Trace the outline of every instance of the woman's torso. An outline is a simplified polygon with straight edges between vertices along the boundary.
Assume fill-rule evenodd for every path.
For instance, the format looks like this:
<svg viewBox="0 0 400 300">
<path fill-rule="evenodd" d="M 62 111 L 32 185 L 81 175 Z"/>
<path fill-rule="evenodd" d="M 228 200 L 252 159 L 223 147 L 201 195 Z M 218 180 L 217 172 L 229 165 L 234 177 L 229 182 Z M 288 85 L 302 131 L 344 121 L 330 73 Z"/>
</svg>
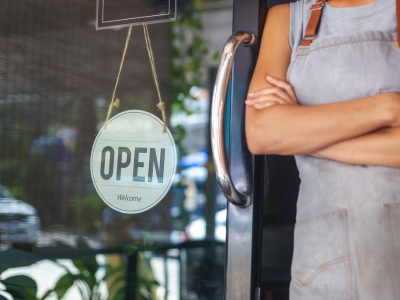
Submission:
<svg viewBox="0 0 400 300">
<path fill-rule="evenodd" d="M 297 51 L 302 37 L 301 33 L 308 21 L 310 6 L 313 1 L 307 0 L 294 3 L 297 7 L 295 11 L 303 15 L 292 16 L 291 41 L 293 53 L 288 73 L 288 82 L 292 84 L 300 105 L 312 105 L 351 100 L 390 91 L 400 91 L 400 52 L 391 41 L 395 39 L 397 26 L 396 25 L 395 0 L 381 0 L 361 7 L 343 8 L 336 8 L 326 5 L 323 11 L 321 25 L 316 39 L 306 53 L 300 49 L 300 57 Z M 400 169 L 387 167 L 351 165 L 307 155 L 295 156 L 304 188 L 313 188 L 307 194 L 307 203 L 303 203 L 298 212 L 298 220 L 315 214 L 326 212 L 325 205 L 334 208 L 352 207 L 360 205 L 363 198 L 385 203 L 392 197 L 398 198 L 400 194 Z M 309 206 L 303 213 L 302 207 Z"/>
<path fill-rule="evenodd" d="M 292 299 L 318 299 L 318 293 L 325 295 L 323 299 L 379 299 L 400 299 L 400 289 L 397 291 L 393 278 L 400 281 L 400 269 L 393 273 L 390 256 L 392 252 L 400 250 L 400 234 L 395 230 L 400 224 L 400 169 L 380 166 L 351 165 L 327 159 L 317 158 L 307 155 L 296 156 L 296 162 L 300 173 L 301 183 L 297 207 L 297 221 L 295 237 L 295 250 L 293 267 L 294 275 L 291 290 Z M 328 5 L 323 9 L 320 28 L 317 37 L 308 49 L 299 47 L 310 16 L 310 7 L 315 1 L 306 0 L 291 3 L 291 20 L 290 41 L 293 52 L 287 78 L 289 83 L 293 85 L 300 105 L 312 105 L 351 100 L 390 91 L 400 92 L 400 50 L 394 42 L 397 36 L 396 5 L 395 0 L 381 0 L 360 7 L 342 8 L 335 8 Z M 327 281 L 338 280 L 334 287 L 326 285 L 325 276 Z M 314 258 L 310 257 L 308 265 L 305 257 L 314 251 Z M 324 283 L 327 289 L 318 290 Z"/>
</svg>

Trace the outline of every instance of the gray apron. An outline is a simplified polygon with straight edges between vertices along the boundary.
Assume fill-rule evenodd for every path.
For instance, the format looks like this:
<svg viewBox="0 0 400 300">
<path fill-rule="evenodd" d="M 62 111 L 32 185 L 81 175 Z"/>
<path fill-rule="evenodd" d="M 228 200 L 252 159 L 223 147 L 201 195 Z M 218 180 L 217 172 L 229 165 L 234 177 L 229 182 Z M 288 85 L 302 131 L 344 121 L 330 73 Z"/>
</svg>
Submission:
<svg viewBox="0 0 400 300">
<path fill-rule="evenodd" d="M 301 183 L 298 201 L 290 295 L 290 300 L 339 300 L 343 299 L 378 300 L 400 299 L 400 169 L 390 167 L 355 165 L 304 155 L 298 155 L 296 161 L 300 173 Z M 299 47 L 310 16 L 310 6 L 316 1 L 302 0 L 291 4 L 290 42 L 293 54 L 287 77 L 288 83 L 293 84 L 300 105 L 312 105 L 344 101 L 392 91 L 400 93 L 400 50 L 397 45 L 396 0 L 383 0 L 359 7 L 347 8 L 335 8 L 328 5 L 323 9 L 320 29 L 316 38 L 310 47 Z"/>
</svg>

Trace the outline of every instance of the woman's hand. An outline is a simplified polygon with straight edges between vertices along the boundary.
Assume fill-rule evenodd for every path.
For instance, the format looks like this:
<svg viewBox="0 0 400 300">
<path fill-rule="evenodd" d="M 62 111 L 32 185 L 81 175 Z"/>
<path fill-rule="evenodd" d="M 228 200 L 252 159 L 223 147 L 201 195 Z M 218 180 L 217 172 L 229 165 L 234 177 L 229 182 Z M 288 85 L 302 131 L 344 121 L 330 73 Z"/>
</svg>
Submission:
<svg viewBox="0 0 400 300">
<path fill-rule="evenodd" d="M 270 106 L 279 104 L 284 105 L 298 105 L 298 102 L 292 86 L 286 82 L 282 80 L 268 76 L 267 75 L 266 80 L 275 87 L 263 89 L 256 92 L 251 93 L 247 94 L 249 99 L 245 101 L 246 105 L 254 107 L 259 110 Z"/>
</svg>

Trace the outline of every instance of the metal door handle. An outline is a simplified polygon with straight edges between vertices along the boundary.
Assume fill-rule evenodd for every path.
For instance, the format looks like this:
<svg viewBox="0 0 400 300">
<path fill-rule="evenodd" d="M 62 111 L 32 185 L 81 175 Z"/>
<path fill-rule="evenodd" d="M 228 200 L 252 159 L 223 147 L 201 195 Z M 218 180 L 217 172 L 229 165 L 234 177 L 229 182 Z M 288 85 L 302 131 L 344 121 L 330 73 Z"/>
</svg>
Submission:
<svg viewBox="0 0 400 300">
<path fill-rule="evenodd" d="M 252 32 L 239 31 L 230 37 L 225 44 L 222 52 L 213 93 L 211 113 L 211 142 L 217 179 L 221 189 L 224 194 L 229 201 L 234 204 L 241 207 L 247 207 L 250 203 L 250 197 L 243 193 L 238 192 L 234 186 L 229 173 L 226 153 L 225 148 L 223 127 L 224 121 L 224 115 L 227 90 L 229 84 L 234 56 L 238 47 L 243 43 L 245 46 L 249 46 L 254 43 L 255 37 Z"/>
</svg>

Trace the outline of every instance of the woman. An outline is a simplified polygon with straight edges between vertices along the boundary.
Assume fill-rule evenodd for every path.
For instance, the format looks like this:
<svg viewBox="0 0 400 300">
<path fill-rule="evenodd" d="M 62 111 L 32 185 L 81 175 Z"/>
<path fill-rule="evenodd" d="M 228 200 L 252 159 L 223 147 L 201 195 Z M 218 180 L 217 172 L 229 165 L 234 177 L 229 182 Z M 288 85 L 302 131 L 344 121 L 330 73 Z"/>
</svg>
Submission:
<svg viewBox="0 0 400 300">
<path fill-rule="evenodd" d="M 246 113 L 246 132 L 249 149 L 254 154 L 295 155 L 301 181 L 298 201 L 290 293 L 291 300 L 337 299 L 400 299 L 400 94 L 400 51 L 397 40 L 396 0 L 334 0 L 321 4 L 315 4 L 315 0 L 301 0 L 294 3 L 273 7 L 269 12 L 265 27 L 258 61 L 249 90 Z M 307 37 L 303 39 L 307 26 Z"/>
</svg>

